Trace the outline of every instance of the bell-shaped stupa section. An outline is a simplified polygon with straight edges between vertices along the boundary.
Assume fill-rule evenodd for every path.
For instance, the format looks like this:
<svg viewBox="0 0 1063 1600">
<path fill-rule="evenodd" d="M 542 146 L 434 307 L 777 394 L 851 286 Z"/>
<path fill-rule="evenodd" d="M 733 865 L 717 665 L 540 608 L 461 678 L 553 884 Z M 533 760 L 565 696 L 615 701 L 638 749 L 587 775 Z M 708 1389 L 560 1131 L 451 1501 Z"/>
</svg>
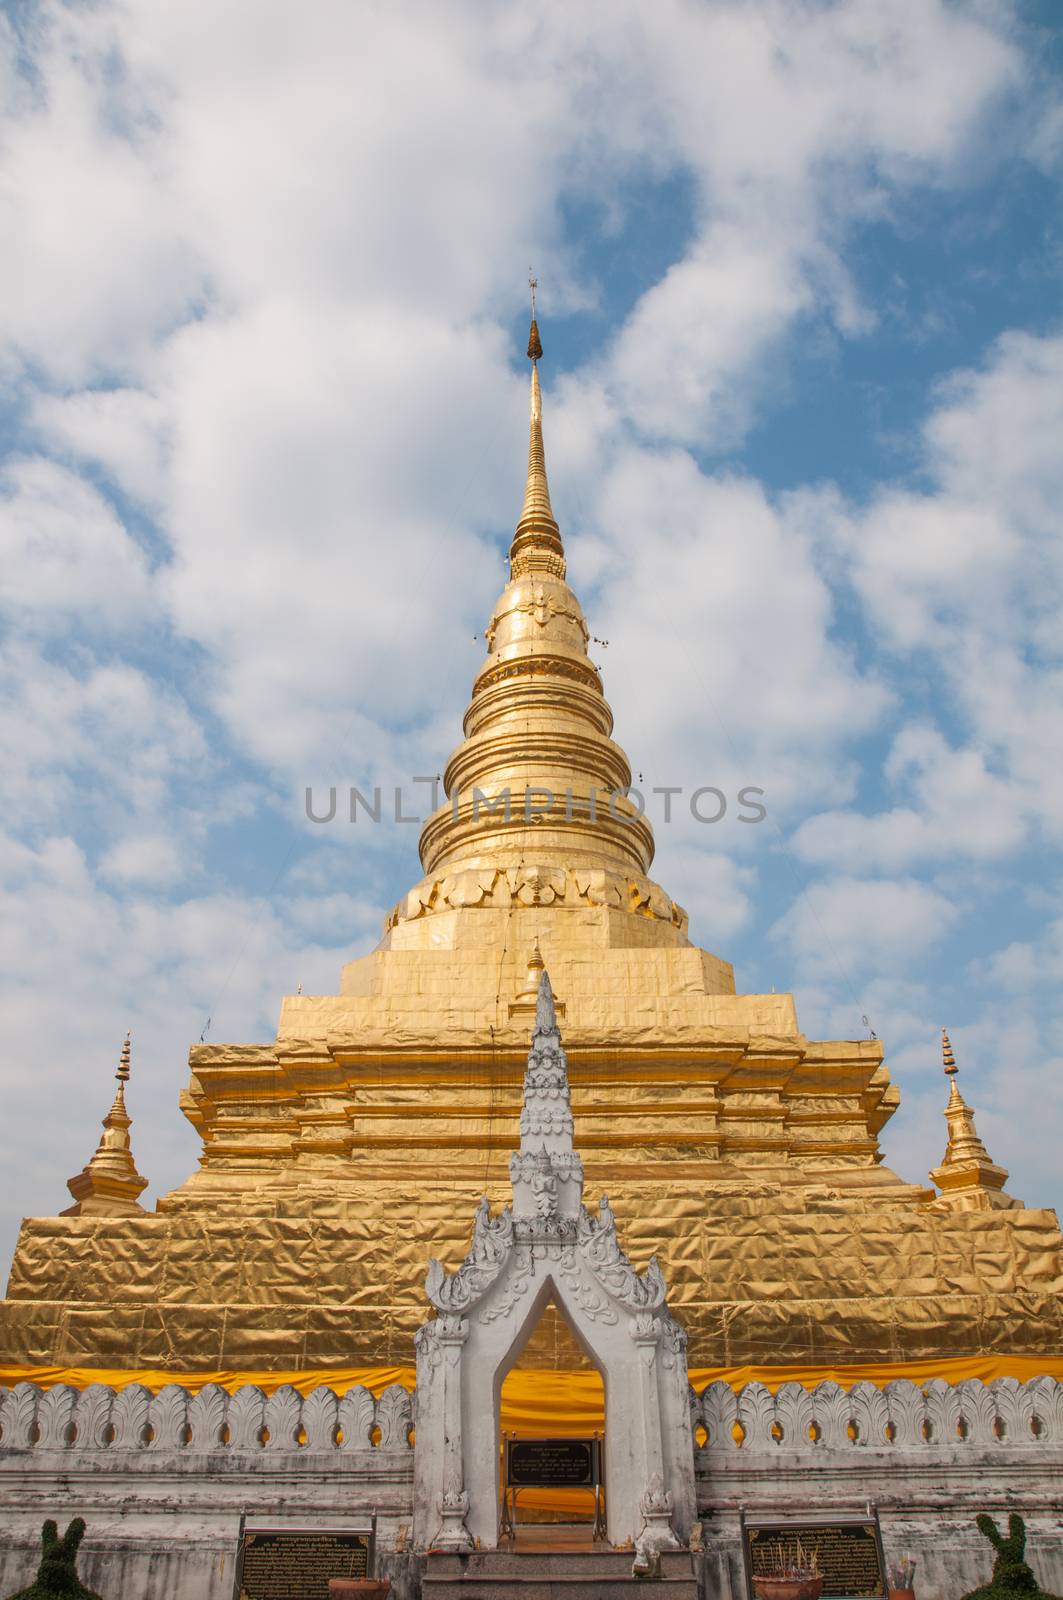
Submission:
<svg viewBox="0 0 1063 1600">
<path fill-rule="evenodd" d="M 638 803 L 628 796 L 632 770 L 624 750 L 612 738 L 613 719 L 598 669 L 588 654 L 589 632 L 580 603 L 567 581 L 564 549 L 550 494 L 544 453 L 538 329 L 533 321 L 528 355 L 532 358 L 528 471 L 523 506 L 510 549 L 510 576 L 485 629 L 487 657 L 477 675 L 464 721 L 465 739 L 448 761 L 443 777 L 445 800 L 424 825 L 419 848 L 426 878 L 400 902 L 389 919 L 389 929 L 437 913 L 478 908 L 551 907 L 559 913 L 595 907 L 657 923 L 659 937 L 632 942 L 686 943 L 686 914 L 647 874 L 654 852 L 653 832 Z"/>
</svg>

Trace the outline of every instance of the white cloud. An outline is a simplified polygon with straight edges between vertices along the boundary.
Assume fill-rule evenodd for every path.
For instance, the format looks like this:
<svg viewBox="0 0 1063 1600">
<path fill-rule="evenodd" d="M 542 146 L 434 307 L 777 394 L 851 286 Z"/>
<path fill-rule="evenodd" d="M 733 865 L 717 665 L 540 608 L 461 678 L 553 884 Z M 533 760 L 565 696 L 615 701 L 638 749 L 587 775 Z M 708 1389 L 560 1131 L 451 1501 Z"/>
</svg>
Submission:
<svg viewBox="0 0 1063 1600">
<path fill-rule="evenodd" d="M 780 819 L 791 808 L 849 792 L 853 777 L 845 755 L 845 743 L 872 725 L 890 702 L 885 688 L 859 672 L 845 650 L 831 639 L 834 600 L 817 570 L 812 544 L 753 480 L 705 477 L 686 453 L 621 450 L 602 478 L 595 515 L 610 555 L 596 554 L 601 576 L 588 608 L 594 632 L 609 640 L 608 650 L 600 654 L 606 690 L 620 706 L 619 735 L 635 761 L 656 783 L 719 784 L 733 798 L 745 784 L 765 788 L 771 814 Z M 728 831 L 728 847 L 740 845 L 747 830 L 736 823 Z M 572 566 L 578 572 L 580 547 L 576 544 Z"/>
<path fill-rule="evenodd" d="M 944 490 L 967 503 L 991 505 L 1030 540 L 1033 550 L 1045 545 L 1044 556 L 1054 556 L 1052 531 L 1058 515 L 1063 469 L 1058 446 L 1063 414 L 1063 339 L 1013 331 L 1000 337 L 984 370 L 960 372 L 941 385 L 939 402 L 925 428 L 930 462 Z M 1026 573 L 1027 581 L 1039 581 L 1039 565 Z"/>
<path fill-rule="evenodd" d="M 934 650 L 960 681 L 983 650 L 1010 643 L 1017 627 L 1031 627 L 1034 647 L 1058 658 L 1061 642 L 1050 624 L 1063 592 L 1063 564 L 1057 534 L 1058 506 L 1063 495 L 1063 462 L 1057 443 L 1063 426 L 1063 338 L 1012 333 L 998 339 L 983 370 L 959 372 L 941 387 L 924 429 L 925 470 L 932 486 L 922 493 L 892 489 L 877 497 L 865 514 L 837 512 L 830 531 L 850 560 L 853 580 L 874 625 L 894 648 Z"/>
<path fill-rule="evenodd" d="M 100 373 L 136 372 L 148 357 L 155 339 L 188 313 L 203 281 L 185 214 L 172 203 L 166 116 L 169 94 L 159 79 L 125 71 L 123 46 L 131 20 L 116 8 L 77 9 L 48 3 L 26 14 L 33 76 L 16 76 L 17 40 L 10 22 L 0 32 L 5 75 L 12 89 L 5 129 L 4 201 L 0 216 L 0 356 L 32 363 L 62 382 L 80 382 Z"/>
<path fill-rule="evenodd" d="M 150 508 L 158 508 L 164 501 L 166 445 L 166 409 L 160 398 L 143 389 L 128 388 L 108 390 L 87 390 L 67 395 L 38 394 L 33 403 L 32 424 L 54 453 L 101 465 L 121 491 Z"/>
<path fill-rule="evenodd" d="M 800 7 L 771 0 L 764 4 L 673 9 L 671 23 L 638 42 L 662 85 L 660 120 L 674 157 L 696 177 L 699 223 L 688 251 L 647 294 L 618 337 L 609 373 L 621 406 L 640 428 L 704 446 L 727 444 L 748 425 L 771 365 L 764 358 L 795 319 L 816 309 L 849 335 L 874 325 L 874 310 L 860 303 L 840 251 L 847 227 L 857 218 L 888 214 L 895 194 L 914 182 L 933 184 L 952 177 L 1002 95 L 1015 86 L 1024 72 L 1017 54 L 1000 34 L 951 7 L 910 1 L 887 9 L 870 0 L 840 6 Z M 631 45 L 622 27 L 612 48 L 614 58 Z"/>
<path fill-rule="evenodd" d="M 98 663 L 81 653 L 77 671 L 58 664 L 29 644 L 13 642 L 0 651 L 0 809 L 31 837 L 88 824 L 106 840 L 121 840 L 127 829 L 179 823 L 184 831 L 195 825 L 195 808 L 172 806 L 173 785 L 187 779 L 207 780 L 210 768 L 203 732 L 183 700 L 140 671 L 122 662 Z"/>
<path fill-rule="evenodd" d="M 932 483 L 924 492 L 890 489 L 862 512 L 845 509 L 837 499 L 820 497 L 821 527 L 842 559 L 864 609 L 867 629 L 899 659 L 914 657 L 930 668 L 964 724 L 970 748 L 956 763 L 938 760 L 924 778 L 920 829 L 942 839 L 949 823 L 943 810 L 961 801 L 968 815 L 958 820 L 958 839 L 976 854 L 1019 843 L 1017 820 L 1023 813 L 1057 837 L 1063 826 L 1063 771 L 1056 757 L 1063 690 L 1063 638 L 1058 621 L 1063 604 L 1063 549 L 1058 536 L 1058 508 L 1063 500 L 1063 338 L 1010 334 L 997 341 L 983 369 L 958 373 L 944 385 L 924 429 L 926 472 Z M 877 825 L 880 838 L 905 822 L 896 818 Z M 868 829 L 850 820 L 850 836 L 870 839 Z M 972 802 L 982 844 L 974 842 L 970 825 Z"/>
<path fill-rule="evenodd" d="M 0 479 L 0 557 L 5 568 L 0 603 L 19 612 L 24 621 L 31 612 L 34 626 L 68 627 L 72 617 L 97 630 L 129 620 L 145 621 L 155 605 L 146 557 L 121 524 L 109 503 L 80 476 L 41 456 L 12 461 Z"/>
<path fill-rule="evenodd" d="M 990 772 L 981 753 L 971 748 L 953 749 L 936 728 L 914 723 L 906 725 L 895 739 L 883 771 L 900 804 L 870 816 L 853 811 L 831 811 L 817 814 L 801 824 L 794 837 L 794 848 L 803 860 L 856 871 L 902 871 L 918 864 L 940 862 L 956 855 L 992 862 L 1015 851 L 1025 842 L 1027 801 L 1022 789 Z"/>
<path fill-rule="evenodd" d="M 453 706 L 467 692 L 476 652 L 454 667 L 454 638 L 481 629 L 502 579 L 501 551 L 476 539 L 489 502 L 519 506 L 521 433 L 526 429 L 526 393 L 502 368 L 497 334 L 378 309 L 330 318 L 309 307 L 274 302 L 228 322 L 191 327 L 171 346 L 175 452 L 170 526 L 177 556 L 165 580 L 176 627 L 208 648 L 217 665 L 217 707 L 257 755 L 300 776 L 365 716 L 371 741 L 382 739 L 381 724 L 430 718 L 444 692 Z M 484 414 L 499 419 L 484 437 Z"/>
<path fill-rule="evenodd" d="M 119 882 L 164 885 L 179 881 L 184 869 L 184 862 L 174 840 L 158 834 L 150 835 L 132 835 L 123 839 L 108 851 L 100 864 L 100 874 L 105 879 L 113 879 Z"/>
<path fill-rule="evenodd" d="M 1013 530 L 995 511 L 971 498 L 895 491 L 884 493 L 866 517 L 855 516 L 845 533 L 855 581 L 874 626 L 886 643 L 902 653 L 954 638 L 956 616 L 977 609 L 1004 626 L 1010 576 L 1021 549 Z"/>
<path fill-rule="evenodd" d="M 1063 980 L 1063 918 L 1055 918 L 1046 925 L 1038 943 L 1016 940 L 996 951 L 987 959 L 978 963 L 976 970 L 978 979 L 999 987 L 1010 995 L 1027 993 L 1043 987 L 1054 1004 Z"/>
<path fill-rule="evenodd" d="M 960 913 L 959 908 L 935 888 L 915 878 L 888 880 L 840 876 L 811 884 L 772 929 L 771 937 L 789 947 L 800 970 L 809 971 L 825 966 L 836 971 L 843 984 L 877 973 L 888 977 L 902 972 L 939 945 L 951 931 Z"/>
<path fill-rule="evenodd" d="M 690 444 L 724 446 L 742 437 L 749 427 L 754 402 L 746 376 L 752 348 L 761 354 L 788 329 L 795 317 L 813 306 L 812 288 L 778 249 L 774 237 L 756 238 L 751 231 L 731 224 L 709 228 L 696 250 L 674 265 L 642 298 L 625 326 L 610 367 L 609 377 L 618 409 L 644 432 Z"/>
</svg>

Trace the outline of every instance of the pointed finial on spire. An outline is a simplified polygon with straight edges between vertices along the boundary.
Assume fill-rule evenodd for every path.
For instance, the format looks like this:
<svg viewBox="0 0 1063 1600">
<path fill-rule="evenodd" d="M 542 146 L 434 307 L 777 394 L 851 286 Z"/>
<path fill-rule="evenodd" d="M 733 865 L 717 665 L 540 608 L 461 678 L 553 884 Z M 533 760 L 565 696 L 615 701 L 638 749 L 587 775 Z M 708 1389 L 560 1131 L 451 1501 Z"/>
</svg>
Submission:
<svg viewBox="0 0 1063 1600">
<path fill-rule="evenodd" d="M 557 1031 L 557 1020 L 553 992 L 548 973 L 543 965 L 539 981 L 534 1034 L 552 1033 Z"/>
<path fill-rule="evenodd" d="M 111 1108 L 103 1121 L 103 1132 L 96 1150 L 86 1167 L 67 1182 L 75 1203 L 60 1215 L 107 1215 L 144 1214 L 137 1198 L 148 1183 L 138 1172 L 132 1155 L 129 1131 L 132 1123 L 125 1106 L 124 1089 L 130 1077 L 131 1057 L 131 1032 L 126 1033 L 115 1075 L 118 1085 Z"/>
<path fill-rule="evenodd" d="M 529 275 L 529 284 L 531 295 L 531 321 L 527 355 L 534 364 L 542 357 L 543 351 L 536 318 L 536 293 L 538 285 L 538 279 L 533 273 Z"/>
<path fill-rule="evenodd" d="M 953 1076 L 958 1072 L 953 1053 L 948 1033 L 943 1026 L 941 1032 L 941 1038 L 943 1062 L 943 1069 L 946 1075 Z"/>
</svg>

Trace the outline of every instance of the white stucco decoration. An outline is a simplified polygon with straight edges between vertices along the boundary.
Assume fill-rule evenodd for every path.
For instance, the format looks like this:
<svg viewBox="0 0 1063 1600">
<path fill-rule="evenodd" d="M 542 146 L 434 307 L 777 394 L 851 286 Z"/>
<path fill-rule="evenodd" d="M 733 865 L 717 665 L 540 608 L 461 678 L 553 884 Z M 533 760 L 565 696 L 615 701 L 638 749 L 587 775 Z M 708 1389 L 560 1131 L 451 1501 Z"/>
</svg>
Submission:
<svg viewBox="0 0 1063 1600">
<path fill-rule="evenodd" d="M 417 1430 L 415 1460 L 415 1537 L 419 1546 L 459 1550 L 497 1546 L 500 1490 L 499 1418 L 501 1386 L 550 1301 L 557 1305 L 604 1381 L 607 1528 L 612 1545 L 633 1541 L 643 1562 L 657 1551 L 685 1544 L 696 1515 L 685 1334 L 667 1310 L 665 1283 L 655 1258 L 640 1276 L 620 1248 L 613 1213 L 604 1195 L 595 1215 L 583 1205 L 583 1165 L 575 1152 L 567 1070 L 548 975 L 540 980 L 533 1039 L 524 1081 L 519 1150 L 510 1160 L 513 1202 L 493 1218 L 486 1198 L 476 1210 L 471 1250 L 459 1270 L 449 1276 L 437 1260 L 429 1261 L 425 1290 L 437 1313 L 417 1333 Z"/>
</svg>

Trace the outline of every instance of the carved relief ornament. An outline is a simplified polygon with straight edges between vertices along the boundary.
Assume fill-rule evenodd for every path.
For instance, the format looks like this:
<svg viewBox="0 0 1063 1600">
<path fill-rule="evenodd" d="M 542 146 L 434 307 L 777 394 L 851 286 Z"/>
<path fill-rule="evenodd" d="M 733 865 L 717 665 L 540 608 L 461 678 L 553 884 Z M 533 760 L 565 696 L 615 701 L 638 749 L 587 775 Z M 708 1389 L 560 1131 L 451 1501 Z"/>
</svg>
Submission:
<svg viewBox="0 0 1063 1600">
<path fill-rule="evenodd" d="M 599 869 L 589 870 L 549 868 L 531 864 L 516 869 L 500 870 L 469 869 L 437 880 L 424 880 L 409 891 L 388 916 L 385 928 L 437 912 L 483 906 L 509 908 L 513 903 L 530 907 L 542 905 L 610 906 L 664 922 L 685 931 L 688 923 L 685 911 L 649 880 L 612 874 Z"/>
<path fill-rule="evenodd" d="M 513 1243 L 513 1218 L 507 1206 L 496 1219 L 492 1219 L 487 1198 L 482 1197 L 476 1212 L 472 1245 L 462 1265 L 454 1274 L 448 1275 L 439 1261 L 433 1258 L 427 1263 L 426 1294 L 439 1313 L 460 1314 L 480 1301 L 501 1273 L 508 1260 Z"/>
<path fill-rule="evenodd" d="M 498 629 L 505 616 L 513 614 L 528 614 L 539 628 L 543 629 L 555 618 L 562 618 L 573 622 L 580 631 L 585 645 L 589 642 L 589 629 L 579 609 L 547 593 L 541 585 L 536 585 L 528 597 L 495 611 L 485 629 L 485 639 L 489 652 L 493 652 Z"/>
</svg>

